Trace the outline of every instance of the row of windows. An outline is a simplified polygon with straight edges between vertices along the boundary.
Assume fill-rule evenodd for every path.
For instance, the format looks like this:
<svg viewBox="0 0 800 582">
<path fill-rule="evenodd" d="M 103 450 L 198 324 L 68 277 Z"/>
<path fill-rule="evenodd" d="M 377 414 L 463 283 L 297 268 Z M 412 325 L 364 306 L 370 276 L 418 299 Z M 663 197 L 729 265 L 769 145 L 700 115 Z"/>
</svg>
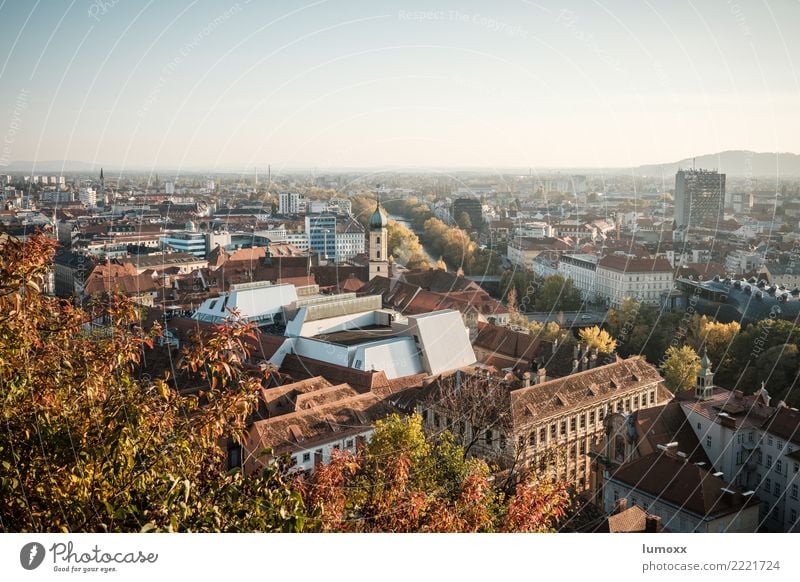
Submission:
<svg viewBox="0 0 800 582">
<path fill-rule="evenodd" d="M 761 475 L 760 473 L 756 475 L 756 480 L 762 483 L 763 489 L 767 492 L 772 491 L 773 495 L 777 497 L 781 497 L 781 491 L 780 482 L 776 480 L 774 484 L 770 478 L 766 478 L 761 482 Z M 800 487 L 796 484 L 792 484 L 790 491 L 790 497 L 796 501 L 800 497 Z"/>
<path fill-rule="evenodd" d="M 611 414 L 615 407 L 617 412 L 630 411 L 640 408 L 640 396 L 617 401 L 616 406 L 611 402 L 595 411 L 591 411 L 569 418 L 569 432 L 567 428 L 567 420 L 563 419 L 559 423 L 553 422 L 550 426 L 550 438 L 554 439 L 560 436 L 565 436 L 570 432 L 575 432 L 578 425 L 583 429 L 594 426 L 596 422 L 603 422 L 606 413 Z M 650 405 L 655 403 L 655 390 L 646 395 L 641 395 L 641 406 L 647 405 L 648 397 Z M 544 427 L 539 429 L 539 442 L 546 442 L 547 431 Z M 528 443 L 531 447 L 536 445 L 536 432 L 531 432 L 528 437 Z M 520 446 L 524 446 L 524 437 L 520 437 Z"/>
<path fill-rule="evenodd" d="M 302 463 L 310 462 L 311 458 L 311 452 L 303 452 L 302 456 L 296 455 L 292 457 L 292 465 L 297 465 L 301 457 L 302 459 Z M 354 449 L 354 439 L 347 439 L 345 442 L 345 449 L 350 450 Z M 319 448 L 314 451 L 315 456 L 321 457 L 323 454 L 323 449 Z M 331 448 L 335 450 L 340 450 L 340 445 L 335 443 Z"/>
<path fill-rule="evenodd" d="M 615 408 L 617 412 L 626 412 L 637 409 L 648 404 L 655 405 L 655 390 L 651 390 L 648 394 L 639 395 L 602 406 L 595 410 L 555 422 L 551 423 L 549 427 L 550 440 L 576 432 L 579 426 L 582 431 L 603 421 L 606 414 L 611 414 Z M 537 431 L 532 431 L 527 438 L 527 445 L 533 447 L 547 442 L 548 431 L 547 427 L 540 427 Z M 449 430 L 456 429 L 458 434 L 463 436 L 467 433 L 465 421 L 458 421 L 457 426 L 444 416 L 444 422 Z M 433 425 L 435 429 L 441 428 L 443 424 L 442 419 L 438 413 L 434 412 L 433 417 Z M 483 436 L 485 443 L 491 446 L 494 442 L 492 430 L 487 430 Z M 523 449 L 526 445 L 526 436 L 518 436 L 518 447 Z M 506 447 L 505 435 L 500 435 L 500 442 L 501 449 Z M 422 410 L 423 422 L 428 420 L 428 410 Z M 477 435 L 481 434 L 481 429 L 473 426 L 473 434 Z"/>
<path fill-rule="evenodd" d="M 774 466 L 776 472 L 782 474 L 783 472 L 783 463 L 781 459 L 777 459 Z M 765 465 L 768 469 L 773 467 L 773 456 L 770 454 L 766 454 L 766 461 Z M 759 450 L 757 454 L 757 461 L 759 464 L 763 464 L 764 457 L 763 452 Z M 793 465 L 793 473 L 797 473 L 800 472 L 800 463 L 795 462 Z"/>
</svg>

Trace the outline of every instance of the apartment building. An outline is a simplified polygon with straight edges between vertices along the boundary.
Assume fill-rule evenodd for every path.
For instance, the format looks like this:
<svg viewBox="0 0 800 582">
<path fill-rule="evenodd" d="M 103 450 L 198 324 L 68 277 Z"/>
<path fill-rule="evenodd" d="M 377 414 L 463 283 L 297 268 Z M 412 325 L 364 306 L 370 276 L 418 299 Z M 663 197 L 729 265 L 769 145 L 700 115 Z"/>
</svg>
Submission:
<svg viewBox="0 0 800 582">
<path fill-rule="evenodd" d="M 476 375 L 468 377 L 458 374 L 438 379 L 428 387 L 418 402 L 426 429 L 433 432 L 449 429 L 462 444 L 468 443 L 470 454 L 495 462 L 501 467 L 526 466 L 546 476 L 566 481 L 580 491 L 590 490 L 593 486 L 591 453 L 604 434 L 604 417 L 615 412 L 629 412 L 660 405 L 672 398 L 656 368 L 640 357 L 632 357 L 548 381 L 544 367 L 532 372 L 520 383 L 496 377 Z M 482 402 L 480 418 L 467 412 L 475 402 Z"/>
<path fill-rule="evenodd" d="M 662 295 L 670 292 L 673 287 L 673 271 L 669 261 L 663 258 L 634 258 L 622 255 L 609 255 L 599 260 L 596 272 L 596 291 L 598 296 L 604 299 L 609 307 L 619 307 L 626 298 L 631 298 L 643 303 L 660 306 Z"/>
<path fill-rule="evenodd" d="M 576 288 L 580 289 L 583 299 L 593 300 L 596 296 L 597 273 L 598 257 L 590 254 L 565 254 L 561 258 L 558 264 L 558 273 L 562 275 L 565 279 L 571 279 Z"/>
<path fill-rule="evenodd" d="M 773 403 L 764 385 L 754 395 L 745 395 L 740 391 L 731 391 L 715 386 L 710 360 L 703 357 L 694 394 L 682 395 L 681 406 L 687 419 L 714 468 L 731 484 L 757 493 L 761 501 L 761 518 L 764 528 L 773 531 L 800 531 L 797 520 L 800 515 L 800 413 L 797 409 L 789 408 L 782 402 Z"/>
</svg>

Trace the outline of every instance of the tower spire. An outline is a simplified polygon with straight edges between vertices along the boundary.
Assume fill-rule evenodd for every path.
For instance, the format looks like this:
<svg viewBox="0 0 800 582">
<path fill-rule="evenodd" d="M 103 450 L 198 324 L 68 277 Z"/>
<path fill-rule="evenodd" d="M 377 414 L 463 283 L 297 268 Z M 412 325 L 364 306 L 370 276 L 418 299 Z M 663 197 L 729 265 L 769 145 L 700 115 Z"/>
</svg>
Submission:
<svg viewBox="0 0 800 582">
<path fill-rule="evenodd" d="M 711 370 L 712 366 L 712 363 L 707 355 L 707 350 L 704 348 L 702 357 L 700 361 L 700 368 L 697 374 L 695 390 L 695 395 L 698 400 L 707 400 L 713 395 L 714 375 Z"/>
</svg>

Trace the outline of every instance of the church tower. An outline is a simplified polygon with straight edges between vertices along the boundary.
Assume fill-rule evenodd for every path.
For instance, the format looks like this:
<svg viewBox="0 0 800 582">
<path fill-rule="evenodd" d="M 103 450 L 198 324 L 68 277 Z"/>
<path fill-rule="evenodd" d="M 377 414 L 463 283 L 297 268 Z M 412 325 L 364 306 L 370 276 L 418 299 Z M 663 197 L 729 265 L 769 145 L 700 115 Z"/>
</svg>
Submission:
<svg viewBox="0 0 800 582">
<path fill-rule="evenodd" d="M 704 353 L 700 363 L 700 369 L 697 374 L 695 390 L 695 395 L 698 400 L 707 400 L 713 395 L 714 375 L 711 369 L 712 365 L 704 349 Z"/>
<path fill-rule="evenodd" d="M 387 233 L 388 219 L 381 208 L 379 201 L 376 208 L 369 221 L 368 227 L 369 231 L 369 281 L 378 276 L 389 277 L 388 244 L 388 237 Z"/>
<path fill-rule="evenodd" d="M 107 203 L 105 192 L 105 185 L 103 169 L 102 167 L 100 173 L 99 195 L 97 198 L 98 205 L 103 205 Z"/>
</svg>

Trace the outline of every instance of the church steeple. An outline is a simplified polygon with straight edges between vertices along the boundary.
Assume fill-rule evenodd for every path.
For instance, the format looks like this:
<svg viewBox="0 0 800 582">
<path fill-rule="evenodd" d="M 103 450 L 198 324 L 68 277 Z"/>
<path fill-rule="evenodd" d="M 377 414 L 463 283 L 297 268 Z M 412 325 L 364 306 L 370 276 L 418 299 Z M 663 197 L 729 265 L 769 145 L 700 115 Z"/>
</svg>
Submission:
<svg viewBox="0 0 800 582">
<path fill-rule="evenodd" d="M 714 375 L 711 370 L 712 364 L 704 348 L 703 356 L 700 362 L 700 370 L 699 370 L 696 378 L 695 395 L 698 400 L 707 400 L 713 395 Z"/>
<path fill-rule="evenodd" d="M 384 213 L 378 200 L 376 210 L 370 218 L 368 225 L 369 233 L 369 278 L 370 280 L 377 276 L 389 277 L 388 244 L 388 218 Z"/>
</svg>

